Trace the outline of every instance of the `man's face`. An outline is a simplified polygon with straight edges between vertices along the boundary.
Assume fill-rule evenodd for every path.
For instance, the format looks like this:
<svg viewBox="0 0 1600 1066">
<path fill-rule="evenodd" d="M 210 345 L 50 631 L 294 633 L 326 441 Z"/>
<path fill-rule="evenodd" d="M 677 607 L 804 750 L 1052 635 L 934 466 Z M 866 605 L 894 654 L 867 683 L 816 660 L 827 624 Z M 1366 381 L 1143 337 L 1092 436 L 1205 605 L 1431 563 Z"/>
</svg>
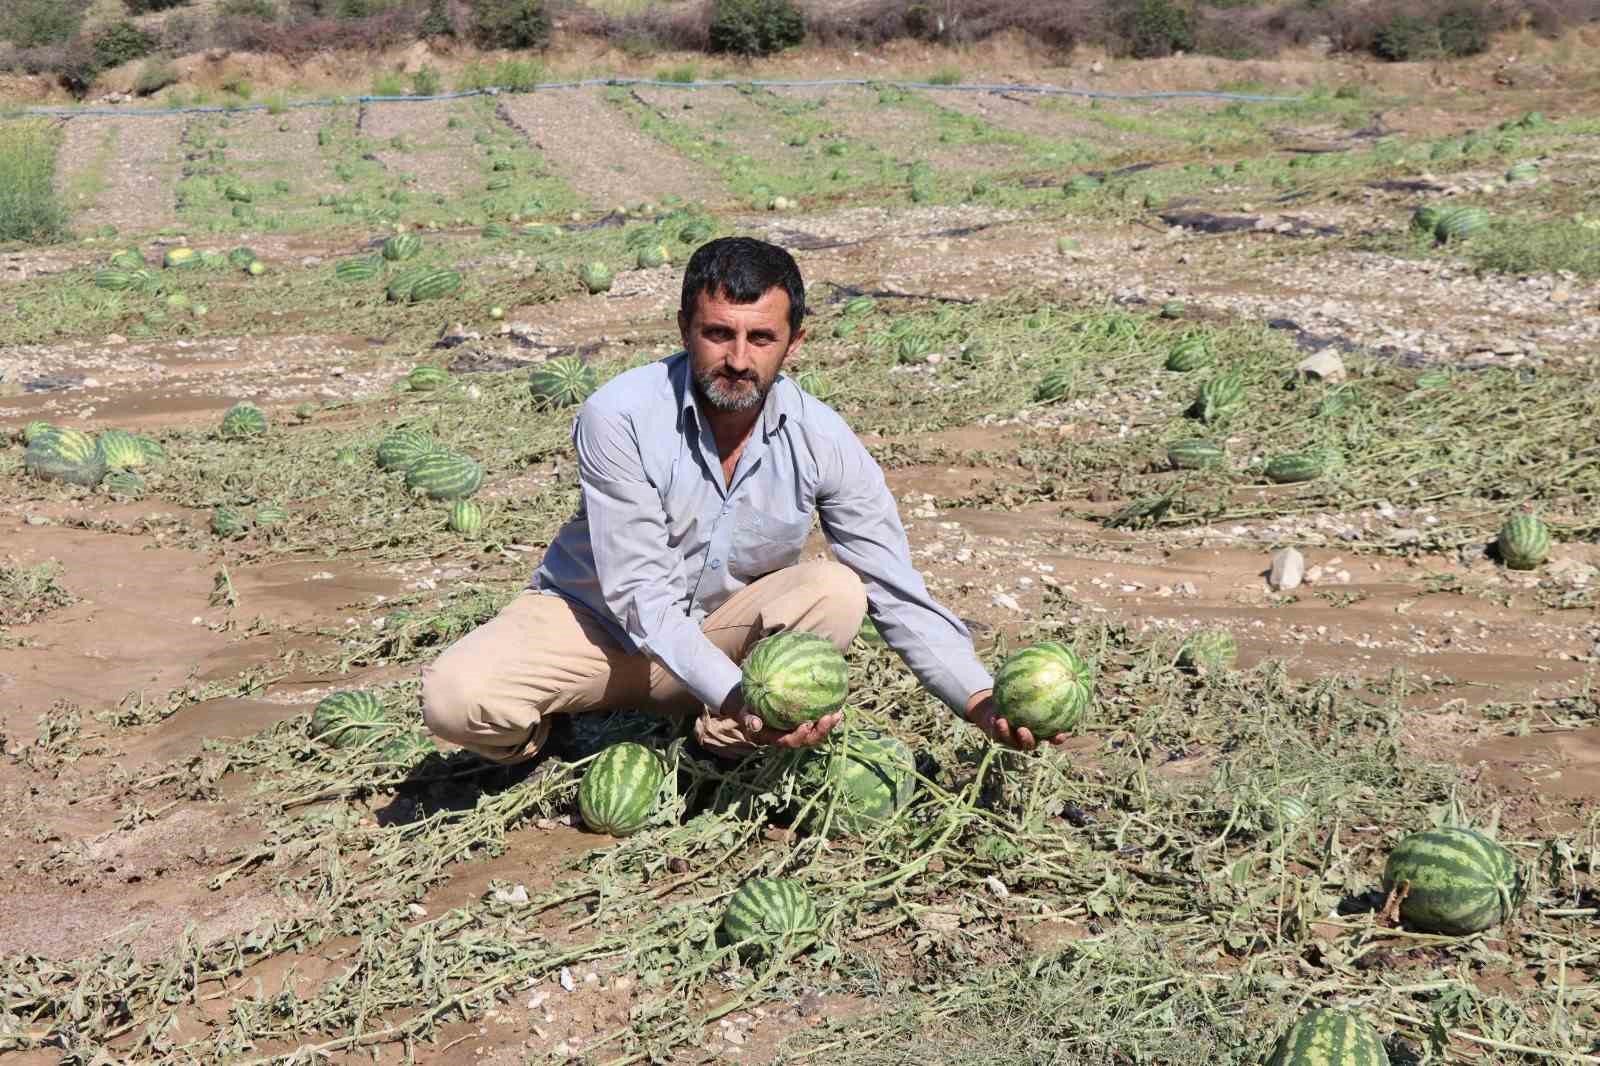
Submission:
<svg viewBox="0 0 1600 1066">
<path fill-rule="evenodd" d="M 789 355 L 804 340 L 805 329 L 789 334 L 789 297 L 783 288 L 774 286 L 753 303 L 728 302 L 723 293 L 701 292 L 692 319 L 679 315 L 680 330 L 700 399 L 719 412 L 742 412 L 759 408 Z"/>
</svg>

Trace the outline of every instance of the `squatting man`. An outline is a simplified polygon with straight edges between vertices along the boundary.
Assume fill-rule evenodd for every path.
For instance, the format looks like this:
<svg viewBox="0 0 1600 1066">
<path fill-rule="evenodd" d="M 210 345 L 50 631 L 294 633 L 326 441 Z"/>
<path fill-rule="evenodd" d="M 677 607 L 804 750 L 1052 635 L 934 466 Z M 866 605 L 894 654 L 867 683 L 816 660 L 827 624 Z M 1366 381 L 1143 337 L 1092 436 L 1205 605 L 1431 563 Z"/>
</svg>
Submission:
<svg viewBox="0 0 1600 1066">
<path fill-rule="evenodd" d="M 959 715 L 1001 743 L 1029 751 L 1043 740 L 997 715 L 992 683 L 961 620 L 933 599 L 910 557 L 909 544 L 881 469 L 840 415 L 781 374 L 804 340 L 804 285 L 794 258 L 779 246 L 748 238 L 725 238 L 700 246 L 687 263 L 678 318 L 684 351 L 617 376 L 581 405 L 573 431 L 582 494 L 577 511 L 554 538 L 528 587 L 490 620 L 447 649 L 422 675 L 424 721 L 434 733 L 498 763 L 530 760 L 546 741 L 555 716 L 630 708 L 693 720 L 695 737 L 707 751 L 732 758 L 762 745 L 815 746 L 842 720 L 837 712 L 783 734 L 766 726 L 742 701 L 740 662 L 758 640 L 777 631 L 796 629 L 820 634 L 842 650 L 857 633 L 865 613 L 922 684 Z M 815 513 L 835 561 L 799 561 Z"/>
</svg>

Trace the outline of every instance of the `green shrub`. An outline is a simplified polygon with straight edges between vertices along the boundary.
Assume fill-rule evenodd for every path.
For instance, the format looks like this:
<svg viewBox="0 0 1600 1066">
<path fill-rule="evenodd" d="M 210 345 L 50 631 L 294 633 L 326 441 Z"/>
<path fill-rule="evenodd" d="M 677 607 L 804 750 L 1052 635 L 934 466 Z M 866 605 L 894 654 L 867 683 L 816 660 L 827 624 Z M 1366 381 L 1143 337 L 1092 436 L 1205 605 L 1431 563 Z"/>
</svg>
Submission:
<svg viewBox="0 0 1600 1066">
<path fill-rule="evenodd" d="M 520 92 L 529 91 L 547 78 L 547 72 L 543 65 L 533 61 L 508 59 L 497 63 L 491 74 L 492 84 L 498 87 Z"/>
<path fill-rule="evenodd" d="M 926 80 L 929 84 L 938 85 L 957 85 L 964 79 L 960 69 L 952 66 L 940 68 L 927 76 Z"/>
<path fill-rule="evenodd" d="M 674 67 L 658 69 L 654 79 L 658 81 L 686 84 L 695 82 L 698 78 L 698 67 L 693 64 L 685 64 Z"/>
<path fill-rule="evenodd" d="M 154 57 L 147 60 L 142 66 L 134 82 L 133 91 L 140 96 L 148 96 L 177 83 L 179 79 L 177 68 L 169 59 L 162 57 Z"/>
<path fill-rule="evenodd" d="M 1490 34 L 1495 27 L 1487 8 L 1472 2 L 1451 4 L 1434 14 L 1403 13 L 1394 15 L 1382 24 L 1373 36 L 1371 50 L 1378 58 L 1395 62 L 1420 60 L 1443 57 L 1463 57 L 1482 53 L 1488 49 Z"/>
<path fill-rule="evenodd" d="M 66 42 L 78 34 L 89 0 L 6 0 L 0 7 L 0 40 L 9 40 L 19 48 L 29 48 Z"/>
<path fill-rule="evenodd" d="M 95 62 L 100 69 L 109 69 L 133 60 L 143 58 L 155 50 L 159 40 L 129 20 L 105 25 L 93 34 L 91 41 Z"/>
<path fill-rule="evenodd" d="M 45 122 L 25 121 L 0 124 L 0 242 L 50 243 L 64 237 L 67 217 L 57 199 L 53 180 L 60 133 Z"/>
<path fill-rule="evenodd" d="M 431 96 L 436 95 L 442 90 L 442 79 L 439 73 L 431 67 L 424 65 L 412 75 L 412 93 L 418 96 Z"/>
<path fill-rule="evenodd" d="M 1151 58 L 1168 56 L 1178 50 L 1191 51 L 1194 46 L 1194 33 L 1191 11 L 1174 0 L 1139 0 L 1125 13 L 1122 30 L 1132 55 L 1138 58 Z"/>
<path fill-rule="evenodd" d="M 124 5 L 129 14 L 138 15 L 167 10 L 188 4 L 191 0 L 123 0 Z"/>
<path fill-rule="evenodd" d="M 549 41 L 551 30 L 551 20 L 542 0 L 479 0 L 475 12 L 474 34 L 479 45 L 486 48 L 521 49 L 543 48 Z"/>
<path fill-rule="evenodd" d="M 1482 270 L 1521 276 L 1569 271 L 1587 280 L 1600 278 L 1600 234 L 1572 220 L 1556 219 L 1533 221 L 1519 219 L 1496 227 L 1472 246 L 1471 256 L 1475 264 Z"/>
<path fill-rule="evenodd" d="M 219 16 L 235 18 L 254 19 L 272 22 L 279 18 L 279 10 L 273 0 L 224 0 L 218 9 Z"/>
<path fill-rule="evenodd" d="M 387 72 L 374 77 L 371 88 L 371 95 L 396 97 L 406 95 L 406 85 L 404 79 L 399 73 Z"/>
<path fill-rule="evenodd" d="M 714 0 L 708 34 L 711 51 L 751 56 L 766 56 L 798 44 L 805 38 L 804 16 L 792 0 Z"/>
</svg>

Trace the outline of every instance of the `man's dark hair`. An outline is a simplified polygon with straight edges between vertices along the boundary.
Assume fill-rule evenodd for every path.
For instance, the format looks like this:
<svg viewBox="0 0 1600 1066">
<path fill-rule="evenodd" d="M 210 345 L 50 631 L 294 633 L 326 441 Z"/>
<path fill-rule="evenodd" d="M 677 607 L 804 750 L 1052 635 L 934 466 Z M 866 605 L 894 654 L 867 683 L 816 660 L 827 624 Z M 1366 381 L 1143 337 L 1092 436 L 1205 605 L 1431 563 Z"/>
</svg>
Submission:
<svg viewBox="0 0 1600 1066">
<path fill-rule="evenodd" d="M 721 294 L 732 303 L 753 303 L 774 287 L 782 287 L 789 297 L 788 321 L 792 336 L 801 328 L 805 312 L 804 286 L 798 266 L 790 253 L 777 245 L 747 237 L 729 237 L 710 241 L 696 250 L 688 260 L 683 283 L 680 310 L 685 319 L 692 319 L 700 293 Z"/>
</svg>

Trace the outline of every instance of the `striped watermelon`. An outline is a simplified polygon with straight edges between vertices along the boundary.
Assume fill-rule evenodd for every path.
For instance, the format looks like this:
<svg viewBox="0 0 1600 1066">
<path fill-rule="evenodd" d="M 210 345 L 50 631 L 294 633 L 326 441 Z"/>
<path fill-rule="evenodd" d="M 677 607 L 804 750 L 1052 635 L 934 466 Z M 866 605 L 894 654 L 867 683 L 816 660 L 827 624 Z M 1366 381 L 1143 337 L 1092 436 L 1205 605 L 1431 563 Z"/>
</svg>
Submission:
<svg viewBox="0 0 1600 1066">
<path fill-rule="evenodd" d="M 1471 828 L 1444 827 L 1411 834 L 1393 848 L 1385 865 L 1382 884 L 1385 894 L 1401 887 L 1400 917 L 1409 925 L 1424 932 L 1463 935 L 1483 931 L 1511 918 L 1521 903 L 1525 887 L 1524 873 L 1512 854 L 1493 839 Z"/>
<path fill-rule="evenodd" d="M 870 646 L 885 646 L 886 642 L 873 621 L 870 617 L 865 617 L 862 622 L 857 634 L 857 639 Z"/>
<path fill-rule="evenodd" d="M 1064 194 L 1069 197 L 1091 192 L 1099 188 L 1101 184 L 1100 180 L 1090 175 L 1080 175 L 1074 177 L 1066 182 L 1063 187 Z"/>
<path fill-rule="evenodd" d="M 1242 378 L 1235 372 L 1222 372 L 1207 380 L 1201 387 L 1194 405 L 1191 410 L 1200 420 L 1209 424 L 1218 421 L 1240 404 L 1244 398 L 1244 388 Z"/>
<path fill-rule="evenodd" d="M 1282 793 L 1270 798 L 1259 799 L 1255 806 L 1256 818 L 1262 829 L 1268 832 L 1276 832 L 1290 829 L 1312 817 L 1313 810 L 1310 804 L 1301 797 L 1288 793 Z"/>
<path fill-rule="evenodd" d="M 1439 241 L 1446 242 L 1465 239 L 1480 232 L 1488 226 L 1489 220 L 1488 214 L 1483 208 L 1469 205 L 1461 205 L 1440 210 L 1435 227 L 1435 233 Z"/>
<path fill-rule="evenodd" d="M 475 537 L 481 532 L 484 522 L 484 513 L 481 505 L 472 500 L 459 500 L 451 509 L 448 521 L 449 529 L 466 537 Z"/>
<path fill-rule="evenodd" d="M 1307 1013 L 1291 1027 L 1278 1042 L 1265 1066 L 1390 1066 L 1387 1052 L 1376 1030 L 1358 1017 L 1336 1009 L 1320 1008 Z"/>
<path fill-rule="evenodd" d="M 378 696 L 366 690 L 345 690 L 332 693 L 318 703 L 309 721 L 308 732 L 310 738 L 340 749 L 356 747 L 394 731 Z"/>
<path fill-rule="evenodd" d="M 1191 634 L 1180 647 L 1177 656 L 1177 665 L 1183 669 L 1202 669 L 1208 672 L 1215 672 L 1231 668 L 1237 662 L 1237 644 L 1232 634 L 1226 629 L 1203 629 Z"/>
<path fill-rule="evenodd" d="M 54 428 L 36 436 L 28 445 L 24 455 L 24 467 L 27 472 L 39 478 L 92 487 L 98 484 L 106 472 L 106 462 L 93 436 L 78 430 L 67 428 Z"/>
<path fill-rule="evenodd" d="M 150 456 L 138 436 L 127 431 L 118 429 L 110 429 L 100 435 L 97 446 L 109 469 L 133 469 L 145 466 L 150 460 Z"/>
<path fill-rule="evenodd" d="M 831 381 L 823 372 L 813 369 L 799 371 L 793 378 L 796 385 L 806 392 L 825 402 L 832 398 L 835 390 Z"/>
<path fill-rule="evenodd" d="M 114 268 L 106 268 L 96 272 L 94 279 L 95 287 L 104 291 L 114 292 L 127 290 L 138 287 L 143 282 L 139 272 Z"/>
<path fill-rule="evenodd" d="M 664 244 L 653 244 L 640 249 L 637 254 L 636 260 L 637 266 L 641 269 L 653 269 L 664 265 L 670 262 L 670 251 Z"/>
<path fill-rule="evenodd" d="M 848 694 L 848 669 L 842 654 L 829 640 L 814 633 L 790 630 L 773 634 L 761 640 L 751 649 L 742 666 L 742 692 L 745 703 L 770 727 L 786 733 L 805 723 L 817 720 L 841 708 Z"/>
<path fill-rule="evenodd" d="M 107 265 L 114 270 L 130 271 L 145 268 L 148 264 L 140 249 L 130 247 L 121 249 L 113 253 L 107 260 Z"/>
<path fill-rule="evenodd" d="M 289 512 L 281 506 L 273 503 L 265 503 L 257 506 L 254 516 L 254 525 L 259 529 L 271 529 L 282 525 L 288 521 L 290 517 Z"/>
<path fill-rule="evenodd" d="M 1054 402 L 1067 397 L 1076 381 L 1077 373 L 1077 366 L 1057 366 L 1048 371 L 1036 386 L 1033 397 L 1036 402 Z"/>
<path fill-rule="evenodd" d="M 170 269 L 185 269 L 199 266 L 201 261 L 196 250 L 185 246 L 170 248 L 163 256 L 163 267 Z"/>
<path fill-rule="evenodd" d="M 373 280 L 378 277 L 382 269 L 380 258 L 368 256 L 340 261 L 335 267 L 334 271 L 336 279 L 347 282 L 361 282 Z"/>
<path fill-rule="evenodd" d="M 419 302 L 441 298 L 457 291 L 463 285 L 463 277 L 459 272 L 450 269 L 440 268 L 427 271 L 412 282 L 406 297 L 412 302 Z"/>
<path fill-rule="evenodd" d="M 423 457 L 440 450 L 434 440 L 426 434 L 416 430 L 400 429 L 387 434 L 377 445 L 377 465 L 383 470 L 404 470 Z"/>
<path fill-rule="evenodd" d="M 635 742 L 622 742 L 606 748 L 586 770 L 579 788 L 579 808 L 584 823 L 590 830 L 620 837 L 630 835 L 643 827 L 655 809 L 657 797 L 666 777 L 660 757 L 650 749 Z"/>
<path fill-rule="evenodd" d="M 1189 372 L 1209 365 L 1212 358 L 1208 345 L 1203 337 L 1195 335 L 1182 338 L 1170 351 L 1165 364 L 1166 370 L 1176 372 Z"/>
<path fill-rule="evenodd" d="M 820 796 L 810 815 L 811 826 L 820 829 L 826 818 L 831 826 L 856 835 L 871 832 L 890 819 L 910 802 L 916 786 L 915 760 L 909 748 L 897 739 L 873 729 L 857 729 L 834 741 L 827 747 L 801 751 L 796 772 L 807 797 Z"/>
<path fill-rule="evenodd" d="M 105 477 L 101 487 L 110 495 L 135 499 L 142 497 L 146 490 L 146 482 L 135 470 L 119 469 L 110 471 Z"/>
<path fill-rule="evenodd" d="M 1174 442 L 1168 446 L 1167 455 L 1169 463 L 1176 469 L 1202 469 L 1207 467 L 1221 465 L 1226 462 L 1226 452 L 1222 446 L 1211 441 L 1203 439 L 1189 439 Z"/>
<path fill-rule="evenodd" d="M 1501 560 L 1507 568 L 1515 570 L 1534 570 L 1548 558 L 1552 540 L 1548 527 L 1537 517 L 1528 513 L 1511 516 L 1502 526 L 1496 541 L 1496 547 Z"/>
<path fill-rule="evenodd" d="M 264 412 L 254 405 L 244 402 L 239 402 L 225 412 L 221 422 L 220 431 L 223 438 L 240 438 L 258 435 L 267 432 L 267 421 Z"/>
<path fill-rule="evenodd" d="M 220 505 L 213 510 L 210 522 L 211 531 L 217 536 L 227 539 L 235 539 L 244 535 L 248 529 L 248 521 L 242 513 L 230 506 Z"/>
<path fill-rule="evenodd" d="M 1432 205 L 1423 205 L 1415 210 L 1411 216 L 1410 225 L 1411 230 L 1415 233 L 1428 236 L 1434 236 L 1437 227 L 1441 209 Z"/>
<path fill-rule="evenodd" d="M 414 266 L 400 270 L 391 277 L 386 288 L 386 298 L 392 302 L 403 302 L 409 299 L 413 288 L 418 281 L 431 272 L 431 268 L 424 266 Z"/>
<path fill-rule="evenodd" d="M 596 294 L 607 291 L 612 287 L 613 279 L 613 273 L 606 263 L 598 261 L 592 261 L 584 264 L 579 268 L 579 279 L 589 294 Z"/>
<path fill-rule="evenodd" d="M 742 885 L 730 898 L 721 923 L 722 936 L 729 944 L 746 944 L 758 950 L 767 949 L 772 942 L 807 936 L 818 929 L 818 920 L 814 904 L 805 889 L 797 880 L 777 878 L 754 878 Z"/>
<path fill-rule="evenodd" d="M 1264 469 L 1264 474 L 1267 480 L 1280 484 L 1298 483 L 1313 480 L 1323 475 L 1326 471 L 1328 463 L 1323 455 L 1309 453 L 1291 453 L 1276 456 L 1269 460 Z"/>
<path fill-rule="evenodd" d="M 681 228 L 678 234 L 679 242 L 688 245 L 697 245 L 708 240 L 715 231 L 713 224 L 707 220 L 697 219 L 690 221 Z"/>
<path fill-rule="evenodd" d="M 232 266 L 238 269 L 246 269 L 253 262 L 260 258 L 253 249 L 243 246 L 232 249 L 227 256 L 227 262 Z"/>
<path fill-rule="evenodd" d="M 491 221 L 484 226 L 480 235 L 487 239 L 504 239 L 511 236 L 511 230 L 503 223 Z"/>
<path fill-rule="evenodd" d="M 484 476 L 483 468 L 469 456 L 447 451 L 437 451 L 421 457 L 407 467 L 405 483 L 408 490 L 419 491 L 434 500 L 454 500 L 468 498 L 481 487 Z"/>
<path fill-rule="evenodd" d="M 548 360 L 531 371 L 529 381 L 533 397 L 539 404 L 553 407 L 563 407 L 581 403 L 598 387 L 598 376 L 596 370 L 575 356 L 562 356 Z"/>
<path fill-rule="evenodd" d="M 1509 183 L 1528 181 L 1536 181 L 1540 173 L 1538 164 L 1524 161 L 1514 164 L 1506 171 L 1504 178 Z"/>
<path fill-rule="evenodd" d="M 390 739 L 381 744 L 377 751 L 377 758 L 379 762 L 399 765 L 409 769 L 430 756 L 438 753 L 436 746 L 428 734 L 416 729 L 403 729 Z"/>
<path fill-rule="evenodd" d="M 393 236 L 385 240 L 381 248 L 381 254 L 384 259 L 393 262 L 397 262 L 410 259 L 417 255 L 422 249 L 422 239 L 417 235 L 410 232 Z"/>
<path fill-rule="evenodd" d="M 1060 641 L 1046 641 L 1020 649 L 1007 657 L 995 675 L 994 699 L 999 713 L 1013 729 L 1026 728 L 1038 739 L 1045 740 L 1077 727 L 1093 697 L 1093 674 L 1091 667 Z"/>
<path fill-rule="evenodd" d="M 24 445 L 30 444 L 43 434 L 50 432 L 54 429 L 49 423 L 41 420 L 35 420 L 27 423 L 21 433 L 21 440 Z"/>
<path fill-rule="evenodd" d="M 147 461 L 151 463 L 159 463 L 166 460 L 167 455 L 162 445 L 157 441 L 147 437 L 139 436 L 135 438 L 146 455 Z"/>
<path fill-rule="evenodd" d="M 413 391 L 434 391 L 444 387 L 449 383 L 450 375 L 445 369 L 429 365 L 422 365 L 411 370 L 404 380 L 407 387 Z"/>
</svg>

